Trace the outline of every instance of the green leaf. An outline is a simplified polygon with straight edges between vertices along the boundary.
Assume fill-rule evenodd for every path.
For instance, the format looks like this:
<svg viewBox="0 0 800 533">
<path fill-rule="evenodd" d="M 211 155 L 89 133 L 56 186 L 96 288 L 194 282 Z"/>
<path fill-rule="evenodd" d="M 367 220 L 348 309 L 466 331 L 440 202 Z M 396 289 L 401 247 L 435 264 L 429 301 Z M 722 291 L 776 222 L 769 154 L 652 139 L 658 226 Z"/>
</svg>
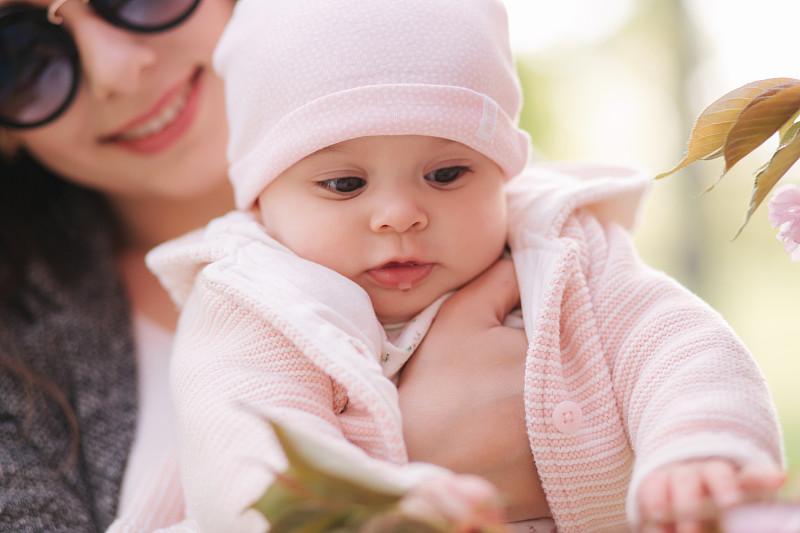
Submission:
<svg viewBox="0 0 800 533">
<path fill-rule="evenodd" d="M 268 519 L 271 524 L 277 524 L 286 519 L 286 515 L 288 515 L 300 508 L 305 509 L 307 503 L 313 496 L 300 485 L 290 478 L 283 475 L 276 475 L 276 481 L 270 485 L 265 493 L 254 506 L 258 510 Z"/>
<path fill-rule="evenodd" d="M 264 515 L 270 523 L 270 533 L 444 533 L 455 530 L 456 526 L 442 521 L 425 520 L 401 512 L 399 504 L 406 493 L 380 480 L 369 478 L 363 469 L 333 454 L 331 450 L 280 425 L 267 421 L 271 426 L 288 460 L 287 471 L 276 474 L 273 482 L 253 507 Z M 480 533 L 508 533 L 504 526 L 482 528 Z"/>
<path fill-rule="evenodd" d="M 403 496 L 401 491 L 373 480 L 367 483 L 358 474 L 356 469 L 350 470 L 351 476 L 341 475 L 342 467 L 341 460 L 331 456 L 331 451 L 274 423 L 270 423 L 288 461 L 288 467 L 285 472 L 276 474 L 275 479 L 263 495 L 253 506 L 270 521 L 271 533 L 358 533 L 380 520 L 389 521 L 397 526 L 396 532 L 413 531 L 441 533 L 445 530 L 432 524 L 425 524 L 423 528 L 417 520 L 398 515 L 397 505 Z"/>
<path fill-rule="evenodd" d="M 270 521 L 270 533 L 315 533 L 328 532 L 336 530 L 345 531 L 358 531 L 353 528 L 345 529 L 341 528 L 344 517 L 338 513 L 333 513 L 325 509 L 309 503 L 287 508 L 281 515 L 279 519 Z"/>
<path fill-rule="evenodd" d="M 287 471 L 282 474 L 277 474 L 275 481 L 254 505 L 271 523 L 277 523 L 287 514 L 300 507 L 311 516 L 319 512 L 336 513 L 345 512 L 356 515 L 387 510 L 399 502 L 402 496 L 401 492 L 380 488 L 375 485 L 367 486 L 355 480 L 340 476 L 324 468 L 326 461 L 330 462 L 330 451 L 317 444 L 292 433 L 277 424 L 271 423 L 274 432 L 286 455 L 289 465 Z M 307 507 L 310 503 L 314 504 L 313 512 Z"/>
<path fill-rule="evenodd" d="M 443 529 L 427 522 L 397 514 L 386 514 L 388 515 L 377 516 L 371 519 L 364 525 L 359 533 L 442 533 Z"/>
</svg>

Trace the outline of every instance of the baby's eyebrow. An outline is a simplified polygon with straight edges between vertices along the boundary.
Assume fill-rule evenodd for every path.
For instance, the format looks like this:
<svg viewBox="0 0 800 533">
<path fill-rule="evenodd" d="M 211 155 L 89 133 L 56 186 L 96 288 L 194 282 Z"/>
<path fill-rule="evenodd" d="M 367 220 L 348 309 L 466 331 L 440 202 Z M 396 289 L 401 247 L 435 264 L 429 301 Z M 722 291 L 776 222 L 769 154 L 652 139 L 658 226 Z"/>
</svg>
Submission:
<svg viewBox="0 0 800 533">
<path fill-rule="evenodd" d="M 329 153 L 335 153 L 348 154 L 353 151 L 344 148 L 338 144 L 334 144 L 319 149 L 306 156 L 306 158 L 310 158 L 315 156 L 324 154 Z"/>
<path fill-rule="evenodd" d="M 342 141 L 342 142 L 330 145 L 319 149 L 313 152 L 304 158 L 305 159 L 313 158 L 314 156 L 328 153 L 349 154 L 353 154 L 354 150 L 344 145 L 347 141 Z M 462 144 L 457 141 L 440 137 L 434 137 L 433 141 L 442 147 Z"/>
<path fill-rule="evenodd" d="M 333 153 L 334 154 L 351 154 L 351 151 L 347 150 L 335 145 L 331 145 L 319 149 L 305 156 L 297 162 L 313 160 L 318 157 Z"/>
</svg>

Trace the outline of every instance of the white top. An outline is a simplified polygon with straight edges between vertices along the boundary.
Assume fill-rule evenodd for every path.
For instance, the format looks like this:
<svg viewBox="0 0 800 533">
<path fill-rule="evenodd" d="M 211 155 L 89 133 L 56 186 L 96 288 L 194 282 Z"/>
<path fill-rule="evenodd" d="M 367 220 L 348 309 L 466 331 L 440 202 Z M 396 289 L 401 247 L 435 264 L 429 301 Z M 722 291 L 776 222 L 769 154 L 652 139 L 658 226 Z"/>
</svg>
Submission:
<svg viewBox="0 0 800 533">
<path fill-rule="evenodd" d="M 137 493 L 143 489 L 145 478 L 152 465 L 170 451 L 176 442 L 175 425 L 169 386 L 169 360 L 174 336 L 172 332 L 139 313 L 133 313 L 133 331 L 136 350 L 138 377 L 138 409 L 135 435 L 131 451 L 123 477 L 118 511 L 120 515 L 131 507 Z"/>
</svg>

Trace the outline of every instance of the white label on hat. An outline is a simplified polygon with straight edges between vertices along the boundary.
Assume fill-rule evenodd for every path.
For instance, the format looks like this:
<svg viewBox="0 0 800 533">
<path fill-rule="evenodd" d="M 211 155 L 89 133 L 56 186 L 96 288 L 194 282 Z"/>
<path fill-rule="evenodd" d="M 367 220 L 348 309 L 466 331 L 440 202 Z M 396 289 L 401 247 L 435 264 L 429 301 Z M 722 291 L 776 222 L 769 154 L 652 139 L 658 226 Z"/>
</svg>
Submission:
<svg viewBox="0 0 800 533">
<path fill-rule="evenodd" d="M 496 129 L 498 110 L 497 104 L 490 98 L 484 95 L 483 98 L 483 106 L 482 115 L 479 126 L 474 136 L 486 141 L 491 140 L 494 136 Z"/>
</svg>

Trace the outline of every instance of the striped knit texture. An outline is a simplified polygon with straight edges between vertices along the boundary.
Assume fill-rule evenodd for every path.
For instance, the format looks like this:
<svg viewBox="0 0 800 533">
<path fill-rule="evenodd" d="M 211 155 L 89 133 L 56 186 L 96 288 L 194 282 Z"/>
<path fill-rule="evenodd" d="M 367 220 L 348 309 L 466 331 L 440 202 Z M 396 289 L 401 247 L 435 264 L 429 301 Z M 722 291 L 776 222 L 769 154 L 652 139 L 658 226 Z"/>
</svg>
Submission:
<svg viewBox="0 0 800 533">
<path fill-rule="evenodd" d="M 641 265 L 627 231 L 617 224 L 602 223 L 592 211 L 591 201 L 584 208 L 568 204 L 555 219 L 547 241 L 555 245 L 553 274 L 545 290 L 544 301 L 531 335 L 526 368 L 526 413 L 532 452 L 559 532 L 627 531 L 638 519 L 633 496 L 642 477 L 667 462 L 710 456 L 726 457 L 740 464 L 750 461 L 781 464 L 783 451 L 777 418 L 765 381 L 751 355 L 717 313 L 667 276 Z M 564 435 L 552 423 L 553 408 L 566 399 L 580 404 L 584 423 L 576 433 Z M 518 276 L 533 275 L 515 260 Z"/>
<path fill-rule="evenodd" d="M 335 353 L 322 353 L 298 324 L 289 323 L 271 299 L 259 294 L 258 287 L 264 287 L 252 269 L 263 261 L 261 242 L 242 240 L 242 246 L 228 251 L 229 256 L 220 257 L 214 243 L 207 254 L 190 245 L 162 258 L 161 266 L 170 271 L 176 264 L 218 257 L 199 273 L 196 284 L 185 302 L 176 336 L 172 367 L 172 381 L 178 424 L 181 479 L 187 502 L 186 516 L 200 524 L 203 533 L 263 531 L 268 525 L 259 513 L 249 508 L 274 479 L 274 473 L 286 468 L 285 458 L 265 420 L 269 419 L 323 443 L 340 464 L 357 464 L 365 477 L 399 489 L 409 488 L 425 476 L 441 475 L 443 470 L 431 465 L 408 464 L 399 418 L 396 414 L 396 392 L 388 379 L 380 373 L 377 356 L 352 337 L 348 348 L 377 367 L 379 379 L 394 393 L 386 399 L 364 376 L 364 369 L 343 366 Z M 188 269 L 190 277 L 198 270 Z"/>
<path fill-rule="evenodd" d="M 644 188 L 642 176 L 596 176 L 615 172 L 590 166 L 589 172 L 530 169 L 509 192 L 510 243 L 518 276 L 529 345 L 526 367 L 525 407 L 531 450 L 559 533 L 625 531 L 638 519 L 633 498 L 642 478 L 667 462 L 715 456 L 738 462 L 783 463 L 783 452 L 778 420 L 765 381 L 751 355 L 719 315 L 674 280 L 641 264 L 626 228 L 613 220 L 633 221 L 630 211 Z M 268 527 L 261 516 L 247 508 L 267 487 L 275 470 L 284 467 L 283 458 L 261 417 L 266 416 L 308 431 L 309 438 L 321 439 L 346 460 L 359 464 L 375 479 L 405 487 L 430 471 L 403 474 L 404 455 L 401 435 L 386 406 L 327 354 L 309 353 L 303 334 L 252 297 L 259 289 L 238 278 L 225 284 L 208 276 L 214 269 L 202 270 L 181 317 L 174 361 L 174 384 L 181 435 L 181 478 L 186 495 L 188 519 L 167 531 L 258 532 Z M 584 418 L 581 427 L 571 435 L 560 432 L 553 421 L 554 408 L 565 399 L 579 404 Z M 144 517 L 124 517 L 118 522 L 153 523 L 153 513 L 175 518 L 175 511 L 158 510 L 158 497 L 139 508 Z M 190 267 L 186 274 L 193 278 L 199 270 Z"/>
<path fill-rule="evenodd" d="M 578 246 L 567 246 L 551 281 L 553 290 L 548 294 L 538 321 L 539 327 L 530 345 L 526 368 L 526 414 L 531 445 L 539 473 L 560 532 L 624 528 L 626 521 L 624 505 L 633 458 L 613 397 L 612 381 L 595 320 L 594 310 L 581 263 L 582 258 Z M 584 426 L 574 435 L 563 435 L 553 428 L 552 411 L 563 400 L 576 401 L 584 411 Z M 595 239 L 598 235 L 584 235 Z M 565 235 L 564 239 L 575 240 Z"/>
</svg>

